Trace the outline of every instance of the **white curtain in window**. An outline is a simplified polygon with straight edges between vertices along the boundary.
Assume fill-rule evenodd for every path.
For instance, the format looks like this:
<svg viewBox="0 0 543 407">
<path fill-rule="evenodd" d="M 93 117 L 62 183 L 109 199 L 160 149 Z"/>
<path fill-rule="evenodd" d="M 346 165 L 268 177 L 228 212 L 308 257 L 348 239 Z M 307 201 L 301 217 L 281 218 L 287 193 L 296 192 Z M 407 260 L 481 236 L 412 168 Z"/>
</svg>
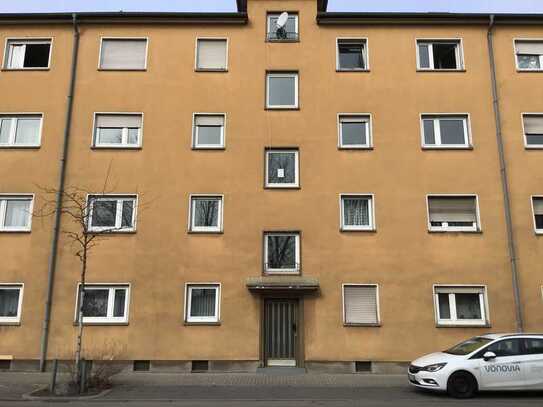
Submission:
<svg viewBox="0 0 543 407">
<path fill-rule="evenodd" d="M 215 316 L 215 309 L 216 295 L 217 291 L 213 288 L 191 288 L 191 303 L 190 316 L 195 317 L 211 317 Z"/>
<path fill-rule="evenodd" d="M 362 226 L 369 225 L 369 203 L 368 199 L 354 198 L 344 198 L 344 221 L 346 226 Z"/>
<path fill-rule="evenodd" d="M 430 197 L 429 202 L 430 222 L 476 222 L 477 217 L 476 212 L 476 202 L 474 197 Z"/>
<path fill-rule="evenodd" d="M 0 289 L 0 317 L 16 317 L 18 313 L 18 309 L 20 290 L 16 289 Z"/>
<path fill-rule="evenodd" d="M 543 134 L 543 116 L 535 116 L 529 115 L 523 117 L 524 123 L 524 130 L 526 134 Z"/>
<path fill-rule="evenodd" d="M 198 41 L 198 57 L 197 66 L 201 69 L 226 69 L 226 40 L 214 40 L 202 39 Z"/>
<path fill-rule="evenodd" d="M 516 50 L 518 54 L 543 55 L 543 41 L 537 41 L 539 42 L 531 41 L 517 41 L 516 44 Z"/>
<path fill-rule="evenodd" d="M 24 66 L 25 49 L 25 45 L 21 44 L 22 45 L 11 45 L 10 47 L 9 64 L 8 68 L 16 69 L 23 68 Z"/>
<path fill-rule="evenodd" d="M 102 41 L 101 58 L 101 68 L 106 69 L 145 69 L 146 63 L 146 53 L 147 41 L 144 39 L 105 39 Z"/>
<path fill-rule="evenodd" d="M 28 221 L 30 214 L 29 210 L 30 206 L 30 201 L 26 200 L 7 200 L 6 205 L 6 212 L 5 217 L 4 226 L 9 227 L 25 227 L 28 225 Z"/>
<path fill-rule="evenodd" d="M 361 323 L 374 324 L 378 323 L 377 304 L 377 286 L 345 286 L 344 289 L 345 323 Z"/>
</svg>

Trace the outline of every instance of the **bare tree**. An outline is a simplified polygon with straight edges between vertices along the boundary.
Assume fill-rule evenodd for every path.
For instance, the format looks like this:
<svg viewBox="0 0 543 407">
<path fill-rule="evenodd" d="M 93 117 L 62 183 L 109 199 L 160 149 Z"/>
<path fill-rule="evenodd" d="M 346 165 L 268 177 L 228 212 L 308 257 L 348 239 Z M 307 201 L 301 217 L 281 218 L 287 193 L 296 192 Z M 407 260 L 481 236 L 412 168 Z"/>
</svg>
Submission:
<svg viewBox="0 0 543 407">
<path fill-rule="evenodd" d="M 130 210 L 121 209 L 122 218 L 119 226 L 116 221 L 111 226 L 111 219 L 116 219 L 118 201 L 106 198 L 111 192 L 106 190 L 108 182 L 110 168 L 108 170 L 102 191 L 97 193 L 85 188 L 70 185 L 61 191 L 57 189 L 38 186 L 42 193 L 43 206 L 32 215 L 43 218 L 53 216 L 58 213 L 69 221 L 60 231 L 74 250 L 74 255 L 78 258 L 80 265 L 80 283 L 78 287 L 77 317 L 78 331 L 76 342 L 75 361 L 75 371 L 79 386 L 81 375 L 82 346 L 83 332 L 83 316 L 85 310 L 91 311 L 96 304 L 85 302 L 85 287 L 88 270 L 88 262 L 89 256 L 95 247 L 110 234 L 125 228 L 129 225 L 133 225 L 134 202 L 127 206 Z M 62 203 L 57 207 L 56 197 L 60 194 Z"/>
</svg>

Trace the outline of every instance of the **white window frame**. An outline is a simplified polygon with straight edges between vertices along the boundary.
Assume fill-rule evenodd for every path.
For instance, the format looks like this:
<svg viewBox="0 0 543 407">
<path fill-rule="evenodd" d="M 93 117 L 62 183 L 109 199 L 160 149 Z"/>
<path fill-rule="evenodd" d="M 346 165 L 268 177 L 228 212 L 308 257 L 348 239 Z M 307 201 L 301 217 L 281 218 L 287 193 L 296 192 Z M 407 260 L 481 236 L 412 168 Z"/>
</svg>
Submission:
<svg viewBox="0 0 543 407">
<path fill-rule="evenodd" d="M 53 50 L 53 37 L 40 37 L 36 38 L 28 37 L 7 37 L 5 41 L 5 49 L 3 61 L 2 66 L 3 70 L 16 71 L 22 70 L 27 71 L 38 70 L 49 70 L 51 66 L 51 62 Z M 48 65 L 45 67 L 30 67 L 26 68 L 22 67 L 18 68 L 9 68 L 9 61 L 11 54 L 11 45 L 25 45 L 25 55 L 26 53 L 26 45 L 30 43 L 31 44 L 49 44 L 50 46 Z"/>
<path fill-rule="evenodd" d="M 299 72 L 295 71 L 267 71 L 266 74 L 266 109 L 270 110 L 279 109 L 287 110 L 292 109 L 299 109 Z M 291 78 L 294 77 L 295 81 L 294 87 L 295 95 L 295 105 L 270 105 L 269 101 L 270 89 L 270 78 Z"/>
<path fill-rule="evenodd" d="M 300 170 L 299 163 L 299 149 L 291 149 L 271 148 L 265 150 L 265 188 L 269 188 L 271 189 L 275 188 L 279 189 L 284 188 L 299 188 L 299 175 Z M 270 183 L 268 179 L 269 155 L 271 153 L 295 153 L 295 163 L 294 161 L 295 169 L 295 176 L 294 183 Z"/>
<path fill-rule="evenodd" d="M 522 112 L 521 115 L 521 123 L 524 141 L 524 145 L 525 149 L 543 149 L 543 144 L 528 144 L 527 140 L 527 136 L 524 122 L 524 118 L 527 117 L 532 116 L 541 117 L 543 120 L 543 113 L 533 112 Z"/>
<path fill-rule="evenodd" d="M 300 232 L 292 231 L 293 232 L 285 231 L 265 231 L 264 234 L 264 274 L 271 275 L 297 275 L 301 274 L 301 265 L 300 240 Z M 295 267 L 288 269 L 276 268 L 272 268 L 268 267 L 268 236 L 295 236 Z"/>
<path fill-rule="evenodd" d="M 543 229 L 538 229 L 536 224 L 535 215 L 535 200 L 539 199 L 543 200 L 543 195 L 532 195 L 530 198 L 530 202 L 532 210 L 532 218 L 534 229 L 536 235 L 543 235 Z"/>
<path fill-rule="evenodd" d="M 143 134 L 144 122 L 144 112 L 94 112 L 93 117 L 93 133 L 91 138 L 92 142 L 91 147 L 98 149 L 137 149 L 142 147 Z M 98 136 L 97 117 L 103 115 L 130 116 L 141 116 L 141 125 L 139 129 L 138 136 L 138 144 L 128 144 L 128 127 L 122 127 L 122 142 L 119 144 L 108 144 L 106 143 L 102 144 L 98 142 Z"/>
<path fill-rule="evenodd" d="M 87 227 L 89 232 L 94 232 L 98 233 L 102 232 L 119 233 L 128 233 L 136 231 L 138 200 L 138 194 L 89 194 L 87 197 L 87 208 L 89 212 L 87 221 L 88 225 Z M 92 221 L 94 205 L 90 203 L 94 200 L 111 201 L 117 200 L 116 217 L 116 223 L 114 227 L 92 227 Z M 122 223 L 122 211 L 123 205 L 119 205 L 119 201 L 134 201 L 132 218 L 133 222 L 133 227 L 121 227 Z"/>
<path fill-rule="evenodd" d="M 517 53 L 517 42 L 528 42 L 543 43 L 543 38 L 513 38 L 513 53 L 515 60 L 515 65 L 517 72 L 543 72 L 543 55 L 539 55 L 540 68 L 538 69 L 520 68 L 519 66 L 518 55 L 532 55 L 530 54 L 521 54 Z"/>
<path fill-rule="evenodd" d="M 192 118 L 192 149 L 212 150 L 216 149 L 217 150 L 225 149 L 226 126 L 227 120 L 227 114 L 225 113 L 194 112 Z M 196 118 L 199 116 L 211 116 L 215 117 L 219 116 L 223 117 L 223 125 L 221 128 L 221 141 L 220 145 L 202 144 L 197 144 L 198 138 L 198 127 L 196 124 Z"/>
<path fill-rule="evenodd" d="M 300 36 L 299 27 L 299 16 L 298 12 L 288 12 L 289 17 L 295 17 L 295 32 L 298 38 L 294 39 L 270 39 L 269 34 L 271 31 L 271 17 L 279 17 L 282 12 L 267 12 L 266 17 L 266 41 L 271 42 L 295 42 L 299 41 Z"/>
<path fill-rule="evenodd" d="M 338 149 L 369 149 L 373 148 L 372 119 L 371 113 L 338 113 L 337 116 L 338 145 Z M 365 123 L 366 129 L 367 144 L 356 144 L 344 145 L 343 142 L 342 126 L 342 122 L 346 122 Z M 349 119 L 345 121 L 341 120 L 347 118 Z"/>
<path fill-rule="evenodd" d="M 195 72 L 228 72 L 229 66 L 229 37 L 197 37 L 195 40 L 195 53 L 194 68 Z M 199 50 L 199 40 L 207 41 L 205 40 L 216 41 L 225 41 L 226 43 L 225 57 L 226 59 L 224 68 L 201 68 L 198 66 Z"/>
<path fill-rule="evenodd" d="M 471 126 L 470 113 L 421 113 L 419 118 L 420 120 L 421 142 L 422 148 L 427 149 L 471 149 L 472 147 Z M 463 123 L 464 137 L 464 144 L 442 144 L 441 139 L 441 132 L 439 124 L 440 120 L 458 120 L 462 119 Z M 435 141 L 435 144 L 426 144 L 424 130 L 424 120 L 433 120 Z"/>
<path fill-rule="evenodd" d="M 41 112 L 18 112 L 12 113 L 4 112 L 0 112 L 0 121 L 5 120 L 11 120 L 9 139 L 8 144 L 0 144 L 0 148 L 33 148 L 40 147 L 41 143 L 43 126 L 43 120 L 44 114 Z M 19 119 L 24 119 L 27 118 L 39 118 L 40 124 L 36 143 L 25 144 L 21 144 L 15 143 L 16 137 L 17 123 Z"/>
<path fill-rule="evenodd" d="M 221 288 L 221 283 L 217 282 L 187 282 L 185 286 L 184 319 L 185 323 L 199 323 L 203 324 L 210 323 L 219 323 L 220 321 Z M 192 289 L 214 289 L 216 293 L 215 296 L 215 316 L 197 317 L 191 317 L 190 314 L 192 302 Z"/>
<path fill-rule="evenodd" d="M 92 324 L 127 324 L 129 320 L 129 312 L 131 284 L 129 283 L 85 283 L 85 291 L 109 289 L 108 298 L 107 317 L 87 317 L 83 316 L 83 325 Z M 113 316 L 115 300 L 115 290 L 122 288 L 126 290 L 125 297 L 124 317 L 115 317 Z M 79 316 L 79 304 L 80 296 L 79 298 L 80 289 L 82 284 L 78 282 L 76 289 L 76 302 L 74 323 L 77 323 Z"/>
<path fill-rule="evenodd" d="M 373 283 L 342 283 L 342 303 L 343 325 L 346 326 L 381 326 L 380 305 L 380 289 L 379 284 Z M 376 287 L 376 305 L 377 323 L 355 323 L 346 321 L 345 293 L 345 287 Z"/>
<path fill-rule="evenodd" d="M 434 309 L 436 326 L 440 327 L 453 326 L 478 326 L 485 327 L 490 325 L 488 298 L 488 291 L 486 285 L 440 284 L 433 284 Z M 470 289 L 474 293 L 479 293 L 480 310 L 482 318 L 480 319 L 472 319 L 465 320 L 457 318 L 457 314 L 455 294 L 462 293 L 469 293 Z M 449 294 L 450 319 L 442 319 L 439 314 L 439 303 L 438 294 L 441 293 Z M 478 292 L 482 290 L 482 294 Z"/>
<path fill-rule="evenodd" d="M 479 200 L 477 194 L 426 194 L 427 219 L 428 231 L 433 232 L 480 232 L 482 228 L 480 216 Z M 475 198 L 476 210 L 476 225 L 469 227 L 448 226 L 447 222 L 444 222 L 446 225 L 439 227 L 431 225 L 430 217 L 429 204 L 430 198 L 448 198 L 446 197 L 471 198 Z"/>
<path fill-rule="evenodd" d="M 189 199 L 189 232 L 196 233 L 223 233 L 223 223 L 224 201 L 224 194 L 190 194 Z M 219 202 L 218 209 L 218 225 L 210 227 L 198 226 L 194 225 L 196 205 L 195 206 L 194 201 L 202 198 L 213 199 L 217 200 Z"/>
<path fill-rule="evenodd" d="M 463 48 L 463 38 L 415 38 L 416 51 L 417 69 L 419 71 L 432 71 L 436 72 L 459 71 L 465 71 L 465 64 Z M 446 44 L 453 43 L 457 44 L 456 51 L 456 57 L 457 67 L 453 69 L 452 68 L 444 69 L 434 68 L 433 51 L 433 43 L 439 43 Z M 420 60 L 419 44 L 425 44 L 432 45 L 428 47 L 429 53 L 429 58 L 430 68 L 425 68 L 421 67 Z"/>
<path fill-rule="evenodd" d="M 27 194 L 5 193 L 0 193 L 0 233 L 7 232 L 30 232 L 31 230 L 33 214 L 34 198 L 35 198 L 34 194 Z M 5 227 L 4 225 L 6 213 L 6 200 L 23 200 L 25 201 L 30 200 L 29 212 L 28 225 L 27 227 Z"/>
<path fill-rule="evenodd" d="M 0 325 L 20 324 L 21 320 L 23 299 L 24 289 L 24 283 L 0 283 L 0 290 L 5 289 L 19 289 L 19 296 L 17 314 L 15 317 L 10 317 L 0 316 Z"/>
<path fill-rule="evenodd" d="M 368 193 L 342 193 L 339 195 L 340 215 L 340 231 L 376 231 L 375 221 L 374 194 Z M 369 226 L 344 225 L 344 200 L 345 198 L 365 199 L 369 201 L 368 207 L 369 217 Z"/>
<path fill-rule="evenodd" d="M 98 63 L 97 70 L 100 71 L 147 71 L 148 65 L 149 37 L 118 37 L 104 36 L 100 38 L 100 43 L 98 59 Z M 101 60 L 103 41 L 105 40 L 115 40 L 119 41 L 126 40 L 138 40 L 143 41 L 144 39 L 146 43 L 145 52 L 145 64 L 143 68 L 101 68 Z"/>
<path fill-rule="evenodd" d="M 337 37 L 335 41 L 336 55 L 336 71 L 341 72 L 370 72 L 368 37 Z M 363 68 L 356 68 L 352 69 L 348 68 L 343 68 L 340 66 L 339 51 L 339 44 L 343 41 L 347 42 L 350 41 L 355 42 L 359 42 L 363 44 L 365 67 Z"/>
</svg>

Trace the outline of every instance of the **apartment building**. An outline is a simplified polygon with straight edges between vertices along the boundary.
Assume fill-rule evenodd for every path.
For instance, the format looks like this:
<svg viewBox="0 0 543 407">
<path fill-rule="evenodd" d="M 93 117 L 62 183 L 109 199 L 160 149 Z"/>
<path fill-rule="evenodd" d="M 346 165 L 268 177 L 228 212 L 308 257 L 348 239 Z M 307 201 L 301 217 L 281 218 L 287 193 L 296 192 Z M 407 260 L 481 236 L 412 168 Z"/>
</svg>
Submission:
<svg viewBox="0 0 543 407">
<path fill-rule="evenodd" d="M 333 371 L 392 371 L 420 354 L 443 349 L 467 337 L 491 331 L 543 331 L 543 98 L 543 29 L 538 15 L 328 13 L 326 0 L 239 0 L 237 13 L 111 13 L 0 15 L 0 32 L 3 56 L 0 86 L 0 366 L 5 369 L 43 368 L 47 360 L 73 358 L 76 337 L 80 262 L 66 233 L 74 226 L 65 214 L 59 218 L 33 216 L 46 202 L 44 188 L 78 187 L 88 192 L 88 232 L 108 234 L 89 255 L 83 310 L 85 358 L 97 360 L 112 357 L 129 368 L 157 370 L 254 371 L 257 367 L 284 366 Z"/>
</svg>

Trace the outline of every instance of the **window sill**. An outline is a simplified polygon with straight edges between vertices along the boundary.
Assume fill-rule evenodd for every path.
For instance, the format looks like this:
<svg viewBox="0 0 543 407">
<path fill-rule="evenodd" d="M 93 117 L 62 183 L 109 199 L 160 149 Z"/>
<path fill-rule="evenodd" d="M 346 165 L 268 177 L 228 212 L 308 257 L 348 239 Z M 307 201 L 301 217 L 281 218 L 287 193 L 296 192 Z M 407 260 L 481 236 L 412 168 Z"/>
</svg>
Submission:
<svg viewBox="0 0 543 407">
<path fill-rule="evenodd" d="M 41 148 L 41 145 L 0 145 L 0 150 L 3 149 L 12 149 L 31 150 L 36 150 Z"/>
<path fill-rule="evenodd" d="M 292 270 L 278 271 L 272 271 L 264 270 L 264 276 L 277 276 L 286 275 L 290 276 L 297 275 L 301 275 L 301 270 L 291 271 Z"/>
<path fill-rule="evenodd" d="M 210 73 L 208 72 L 214 73 L 212 72 L 219 73 L 227 73 L 228 71 L 228 69 L 219 68 L 215 69 L 209 68 L 196 68 L 195 67 L 194 72 L 203 72 Z"/>
<path fill-rule="evenodd" d="M 127 230 L 93 230 L 91 229 L 87 232 L 90 234 L 97 234 L 95 235 L 106 234 L 125 235 L 129 235 L 136 234 L 136 230 L 135 229 Z"/>
<path fill-rule="evenodd" d="M 0 321 L 0 326 L 20 326 L 22 322 L 18 321 L 11 322 L 7 321 Z"/>
<path fill-rule="evenodd" d="M 221 321 L 209 322 L 198 322 L 184 321 L 183 325 L 186 326 L 219 326 L 222 324 Z"/>
<path fill-rule="evenodd" d="M 31 233 L 31 229 L 20 229 L 14 230 L 4 229 L 0 229 L 0 234 L 5 233 L 22 233 L 24 234 Z"/>
<path fill-rule="evenodd" d="M 302 188 L 299 186 L 274 186 L 266 185 L 265 184 L 264 189 L 271 190 L 298 190 Z"/>
<path fill-rule="evenodd" d="M 226 149 L 225 146 L 215 147 L 208 147 L 192 146 L 191 149 L 196 151 L 200 150 L 209 151 L 223 151 Z"/>
<path fill-rule="evenodd" d="M 443 324 L 437 323 L 435 328 L 491 328 L 491 324 L 490 323 L 472 324 L 464 324 L 460 323 L 456 324 Z"/>
<path fill-rule="evenodd" d="M 104 146 L 92 145 L 90 150 L 142 150 L 142 146 Z"/>
<path fill-rule="evenodd" d="M 136 72 L 143 72 L 147 71 L 147 68 L 102 68 L 98 68 L 97 71 L 106 72 L 127 72 L 131 71 Z"/>
<path fill-rule="evenodd" d="M 105 322 L 83 322 L 82 326 L 128 326 L 130 322 L 109 322 L 103 321 Z M 78 322 L 74 322 L 72 326 L 79 326 Z"/>
<path fill-rule="evenodd" d="M 50 69 L 50 67 L 45 67 L 41 68 L 3 68 L 0 70 L 4 72 L 27 71 L 49 71 Z"/>
<path fill-rule="evenodd" d="M 265 40 L 266 43 L 299 43 L 300 41 L 299 37 L 295 39 L 272 39 L 267 37 Z"/>
<path fill-rule="evenodd" d="M 443 230 L 429 229 L 427 233 L 444 234 L 444 233 L 451 234 L 483 234 L 482 230 Z"/>
<path fill-rule="evenodd" d="M 344 323 L 343 326 L 346 327 L 380 327 L 383 325 L 380 323 Z"/>
<path fill-rule="evenodd" d="M 469 146 L 464 145 L 460 146 L 434 146 L 424 145 L 420 147 L 423 150 L 474 150 L 473 146 L 469 145 Z"/>
<path fill-rule="evenodd" d="M 372 150 L 375 148 L 372 146 L 338 146 L 338 150 L 347 150 L 345 151 L 354 150 Z"/>
<path fill-rule="evenodd" d="M 543 73 L 543 69 L 522 69 L 518 68 L 515 70 L 519 73 Z"/>
<path fill-rule="evenodd" d="M 266 105 L 265 110 L 270 111 L 299 111 L 300 109 L 300 107 L 292 106 L 294 107 L 279 107 L 267 106 Z"/>
<path fill-rule="evenodd" d="M 370 71 L 370 69 L 346 69 L 336 68 L 336 72 L 347 73 L 369 73 Z"/>
<path fill-rule="evenodd" d="M 525 149 L 528 150 L 541 150 L 543 149 L 543 145 L 525 145 Z"/>
<path fill-rule="evenodd" d="M 224 234 L 224 231 L 222 230 L 209 230 L 204 231 L 194 230 L 188 230 L 187 234 L 193 234 L 197 235 L 201 234 L 208 235 L 208 234 L 213 235 L 219 235 Z"/>
<path fill-rule="evenodd" d="M 453 72 L 461 73 L 465 73 L 466 71 L 466 69 L 465 68 L 457 69 L 423 69 L 419 68 L 415 71 L 418 72 L 422 73 L 427 72 L 434 72 L 455 73 Z"/>
<path fill-rule="evenodd" d="M 535 235 L 538 236 L 543 236 L 543 230 L 535 230 Z"/>
<path fill-rule="evenodd" d="M 375 228 L 359 229 L 341 228 L 340 227 L 340 232 L 344 233 L 352 233 L 350 232 L 359 233 L 375 233 L 377 232 Z"/>
</svg>

